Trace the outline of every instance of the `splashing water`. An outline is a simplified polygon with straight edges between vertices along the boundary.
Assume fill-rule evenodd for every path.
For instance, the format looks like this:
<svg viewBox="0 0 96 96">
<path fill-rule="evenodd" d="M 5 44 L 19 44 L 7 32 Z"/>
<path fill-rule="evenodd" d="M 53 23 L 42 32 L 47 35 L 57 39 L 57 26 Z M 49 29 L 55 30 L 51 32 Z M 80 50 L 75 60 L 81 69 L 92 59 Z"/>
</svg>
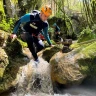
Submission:
<svg viewBox="0 0 96 96">
<path fill-rule="evenodd" d="M 33 60 L 29 61 L 31 62 L 27 64 L 28 65 L 23 66 L 22 71 L 18 79 L 18 83 L 16 92 L 10 94 L 10 96 L 41 96 L 39 95 L 37 94 L 41 94 L 41 93 L 45 95 L 44 96 L 47 96 L 47 95 L 44 94 L 50 94 L 48 95 L 52 96 L 50 95 L 53 94 L 53 88 L 50 75 L 50 66 L 48 62 L 41 58 L 39 58 L 40 62 L 38 65 L 39 66 L 34 68 L 33 66 L 32 66 L 34 62 Z M 43 96 L 43 95 L 41 95 L 42 96 Z"/>
<path fill-rule="evenodd" d="M 62 90 L 62 91 L 63 94 L 54 94 L 53 89 L 53 88 L 50 75 L 50 64 L 43 59 L 41 58 L 39 58 L 40 62 L 37 68 L 33 68 L 32 65 L 35 62 L 32 60 L 26 65 L 21 68 L 21 72 L 19 73 L 21 73 L 18 77 L 18 81 L 17 90 L 9 95 L 7 96 L 96 96 L 96 91 L 95 93 L 96 87 L 94 88 L 91 86 L 83 86 L 75 87 L 67 89 Z M 57 90 L 60 90 L 61 91 L 60 89 Z"/>
</svg>

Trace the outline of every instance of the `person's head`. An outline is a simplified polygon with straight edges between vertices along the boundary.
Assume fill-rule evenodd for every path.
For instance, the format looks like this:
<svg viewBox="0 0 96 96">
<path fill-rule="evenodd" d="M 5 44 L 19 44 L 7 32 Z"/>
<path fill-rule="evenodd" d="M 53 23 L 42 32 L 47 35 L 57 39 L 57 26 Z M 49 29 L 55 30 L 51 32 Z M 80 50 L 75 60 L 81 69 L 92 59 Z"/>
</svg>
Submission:
<svg viewBox="0 0 96 96">
<path fill-rule="evenodd" d="M 41 8 L 40 17 L 42 21 L 46 21 L 52 13 L 52 11 L 50 7 L 46 5 L 47 6 L 45 6 Z"/>
</svg>

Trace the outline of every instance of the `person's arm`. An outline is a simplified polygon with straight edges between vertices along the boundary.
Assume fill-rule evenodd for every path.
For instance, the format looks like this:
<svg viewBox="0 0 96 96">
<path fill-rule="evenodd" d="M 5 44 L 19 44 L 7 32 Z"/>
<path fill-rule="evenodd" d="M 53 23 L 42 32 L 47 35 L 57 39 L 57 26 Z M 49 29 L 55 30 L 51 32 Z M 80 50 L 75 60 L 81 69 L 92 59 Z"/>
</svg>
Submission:
<svg viewBox="0 0 96 96">
<path fill-rule="evenodd" d="M 56 32 L 60 32 L 60 29 L 57 25 L 56 28 Z"/>
<path fill-rule="evenodd" d="M 44 36 L 47 41 L 49 45 L 53 45 L 52 44 L 49 37 L 48 31 L 48 27 L 46 27 L 42 30 L 41 34 L 42 32 L 42 36 L 43 34 Z"/>
<path fill-rule="evenodd" d="M 16 34 L 19 28 L 20 24 L 24 23 L 25 22 L 29 22 L 30 20 L 30 13 L 26 14 L 20 18 L 14 27 L 13 32 L 13 34 Z"/>
</svg>

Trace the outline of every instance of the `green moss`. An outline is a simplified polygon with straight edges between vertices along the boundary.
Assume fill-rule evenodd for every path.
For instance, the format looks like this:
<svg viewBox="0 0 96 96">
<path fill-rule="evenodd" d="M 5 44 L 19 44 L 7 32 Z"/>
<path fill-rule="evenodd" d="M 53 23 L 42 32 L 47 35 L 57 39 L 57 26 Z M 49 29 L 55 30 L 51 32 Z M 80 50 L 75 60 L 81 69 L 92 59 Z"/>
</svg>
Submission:
<svg viewBox="0 0 96 96">
<path fill-rule="evenodd" d="M 91 39 L 93 40 L 89 40 L 84 42 L 76 43 L 78 42 L 71 44 L 73 45 L 70 45 L 71 50 L 72 49 L 76 48 L 89 46 L 89 45 L 94 43 L 95 41 L 96 43 L 96 39 Z"/>
<path fill-rule="evenodd" d="M 54 46 L 56 47 L 49 48 L 51 47 L 47 48 L 46 49 L 43 53 L 43 56 L 42 56 L 45 60 L 49 62 L 51 58 L 53 55 L 61 50 L 61 48 Z"/>
<path fill-rule="evenodd" d="M 94 76 L 96 77 L 96 57 L 93 58 L 89 58 L 83 59 L 78 60 L 79 64 L 81 67 L 81 71 L 83 74 L 87 74 L 87 76 L 95 77 Z"/>
<path fill-rule="evenodd" d="M 0 68 L 0 78 L 2 78 L 5 68 Z"/>
<path fill-rule="evenodd" d="M 27 43 L 22 41 L 23 40 L 18 39 L 18 40 L 22 46 L 23 48 L 27 47 Z"/>
<path fill-rule="evenodd" d="M 70 46 L 72 49 L 77 48 L 78 49 L 80 54 L 84 54 L 82 55 L 86 58 L 94 58 L 96 55 L 95 56 L 96 52 L 96 41 L 88 43 L 81 44 L 83 43 L 76 43 Z"/>
<path fill-rule="evenodd" d="M 89 57 L 94 58 L 96 55 L 96 42 L 93 43 L 89 45 L 82 49 L 84 50 L 81 50 L 81 54 L 82 53 L 86 56 L 84 57 Z"/>
<path fill-rule="evenodd" d="M 14 19 L 10 18 L 7 22 L 4 18 L 0 23 L 0 29 L 4 30 L 5 31 L 10 32 L 14 29 L 13 28 L 14 23 L 13 25 L 14 21 L 13 23 Z"/>
<path fill-rule="evenodd" d="M 13 58 L 14 56 L 14 58 L 22 54 L 22 47 L 19 41 L 17 40 L 19 39 L 15 39 L 12 43 L 10 38 L 10 36 L 7 40 L 7 44 L 6 45 L 5 50 L 8 56 Z"/>
<path fill-rule="evenodd" d="M 0 84 L 0 93 L 2 93 L 5 89 L 5 88 L 4 84 Z"/>
<path fill-rule="evenodd" d="M 11 0 L 12 3 L 16 5 L 18 2 L 18 0 Z"/>
<path fill-rule="evenodd" d="M 96 38 L 96 34 L 88 27 L 82 31 L 78 39 L 78 43 L 86 41 L 93 39 L 95 39 Z"/>
</svg>

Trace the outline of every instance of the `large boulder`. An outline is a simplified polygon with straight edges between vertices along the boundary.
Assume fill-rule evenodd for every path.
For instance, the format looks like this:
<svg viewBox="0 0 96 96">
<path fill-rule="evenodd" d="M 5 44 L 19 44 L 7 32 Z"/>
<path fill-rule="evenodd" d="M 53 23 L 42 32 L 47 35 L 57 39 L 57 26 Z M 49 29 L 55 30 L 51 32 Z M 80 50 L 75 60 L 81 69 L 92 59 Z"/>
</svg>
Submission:
<svg viewBox="0 0 96 96">
<path fill-rule="evenodd" d="M 90 43 L 86 42 L 88 43 L 86 44 L 81 43 L 79 47 L 79 44 L 77 44 L 78 46 L 77 45 L 75 49 L 74 47 L 74 50 L 68 53 L 63 53 L 59 52 L 54 55 L 51 59 L 50 61 L 51 67 L 51 74 L 52 80 L 53 82 L 57 82 L 61 84 L 70 85 L 77 85 L 81 84 L 83 80 L 87 77 L 95 77 L 96 79 L 96 46 L 95 48 L 96 44 L 96 41 L 92 42 L 88 42 Z"/>
<path fill-rule="evenodd" d="M 73 52 L 66 53 L 68 54 L 64 54 L 60 52 L 56 53 L 51 59 L 50 61 L 51 67 L 51 74 L 52 80 L 53 82 L 57 82 L 61 84 L 69 85 L 76 84 L 80 84 L 85 77 L 87 75 L 82 74 L 80 70 L 81 69 L 78 63 L 77 62 L 77 58 L 78 60 L 79 56 L 77 56 L 75 52 L 71 51 Z"/>
</svg>

